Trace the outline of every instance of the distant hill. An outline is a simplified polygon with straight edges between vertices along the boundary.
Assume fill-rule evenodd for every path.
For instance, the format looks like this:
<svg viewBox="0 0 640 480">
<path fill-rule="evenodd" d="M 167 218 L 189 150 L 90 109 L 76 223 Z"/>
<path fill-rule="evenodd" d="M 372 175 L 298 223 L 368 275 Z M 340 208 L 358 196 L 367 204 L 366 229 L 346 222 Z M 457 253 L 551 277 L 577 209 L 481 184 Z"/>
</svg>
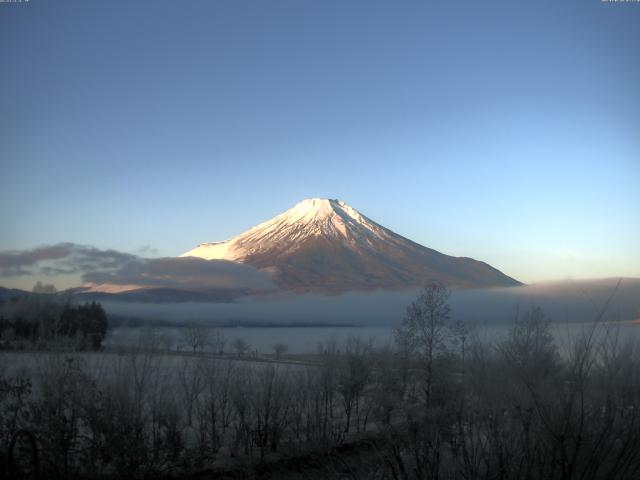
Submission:
<svg viewBox="0 0 640 480">
<path fill-rule="evenodd" d="M 3 301 L 9 300 L 15 297 L 23 296 L 28 295 L 32 295 L 32 292 L 30 292 L 18 289 L 6 288 L 0 286 L 0 302 L 5 302 Z"/>
</svg>

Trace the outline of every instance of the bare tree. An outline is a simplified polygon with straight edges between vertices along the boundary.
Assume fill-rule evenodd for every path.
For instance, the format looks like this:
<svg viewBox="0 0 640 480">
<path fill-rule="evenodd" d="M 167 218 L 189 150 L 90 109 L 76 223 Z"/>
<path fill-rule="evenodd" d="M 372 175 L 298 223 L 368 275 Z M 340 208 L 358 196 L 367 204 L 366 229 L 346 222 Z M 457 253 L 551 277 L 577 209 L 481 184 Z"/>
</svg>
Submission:
<svg viewBox="0 0 640 480">
<path fill-rule="evenodd" d="M 446 341 L 450 334 L 450 306 L 448 302 L 450 293 L 442 283 L 432 283 L 423 290 L 415 301 L 408 306 L 401 325 L 395 332 L 396 340 L 400 347 L 405 349 L 412 354 L 418 355 L 424 366 L 424 391 L 427 408 L 431 405 L 434 375 L 434 363 L 437 357 L 447 351 L 447 345 Z"/>
<path fill-rule="evenodd" d="M 238 357 L 242 357 L 247 351 L 249 349 L 249 345 L 244 339 L 239 337 L 239 338 L 234 339 L 232 343 L 233 348 L 236 353 Z"/>
<path fill-rule="evenodd" d="M 320 356 L 321 365 L 315 369 L 313 381 L 315 389 L 314 411 L 312 415 L 315 417 L 316 429 L 322 442 L 334 442 L 342 440 L 343 429 L 339 429 L 335 421 L 336 417 L 335 407 L 337 394 L 338 377 L 337 372 L 339 365 L 339 350 L 336 337 L 332 337 L 323 344 L 319 344 L 318 349 Z"/>
<path fill-rule="evenodd" d="M 282 355 L 288 351 L 288 345 L 285 343 L 279 342 L 275 344 L 274 344 L 272 348 L 273 348 L 275 354 L 276 360 L 280 359 Z"/>
<path fill-rule="evenodd" d="M 539 307 L 533 307 L 521 316 L 517 312 L 515 321 L 506 340 L 499 345 L 499 349 L 519 376 L 528 383 L 537 381 L 555 372 L 559 358 L 553 335 L 550 329 L 550 321 Z"/>
<path fill-rule="evenodd" d="M 352 337 L 347 340 L 345 348 L 345 362 L 339 372 L 338 381 L 338 389 L 341 395 L 346 419 L 345 432 L 348 433 L 350 429 L 352 416 L 355 412 L 356 424 L 356 430 L 360 432 L 360 418 L 361 396 L 371 376 L 370 359 L 370 354 L 372 347 L 371 343 L 365 343 L 360 338 Z"/>
<path fill-rule="evenodd" d="M 459 345 L 460 351 L 461 371 L 464 376 L 465 373 L 465 364 L 467 349 L 467 344 L 470 336 L 472 332 L 470 325 L 463 321 L 459 319 L 454 321 L 451 327 L 452 334 L 456 343 Z"/>
<path fill-rule="evenodd" d="M 289 419 L 290 394 L 288 370 L 283 370 L 271 364 L 254 370 L 254 388 L 251 396 L 255 421 L 254 435 L 262 457 L 267 452 L 267 446 L 270 451 L 275 452 L 279 445 L 284 431 Z"/>
<path fill-rule="evenodd" d="M 372 367 L 373 387 L 371 393 L 374 411 L 374 417 L 380 422 L 381 426 L 388 428 L 391 424 L 393 414 L 402 408 L 406 389 L 407 365 L 403 358 L 396 353 L 391 346 L 387 345 L 382 348 L 372 352 Z"/>
<path fill-rule="evenodd" d="M 233 380 L 230 391 L 230 399 L 234 414 L 232 425 L 234 432 L 234 438 L 231 446 L 232 452 L 238 452 L 241 448 L 245 455 L 249 455 L 252 447 L 251 434 L 255 427 L 254 414 L 252 407 L 253 403 L 251 399 L 254 392 L 254 388 L 251 370 L 244 366 L 235 369 Z"/>
<path fill-rule="evenodd" d="M 206 346 L 210 344 L 209 332 L 207 328 L 196 324 L 187 324 L 182 328 L 181 333 L 183 341 L 183 344 L 192 349 L 194 353 L 198 351 L 203 351 Z"/>
<path fill-rule="evenodd" d="M 214 353 L 218 355 L 223 355 L 225 347 L 227 342 L 225 338 L 224 333 L 219 329 L 212 329 L 210 337 L 211 347 Z"/>
<path fill-rule="evenodd" d="M 178 377 L 179 384 L 182 391 L 182 398 L 186 410 L 187 418 L 187 425 L 192 426 L 193 411 L 199 396 L 205 387 L 203 366 L 198 360 L 190 357 L 183 358 Z"/>
<path fill-rule="evenodd" d="M 200 441 L 202 450 L 209 448 L 215 453 L 223 445 L 224 437 L 231 424 L 232 411 L 231 392 L 236 374 L 234 366 L 235 362 L 229 361 L 223 363 L 217 359 L 208 359 L 206 363 L 203 363 L 205 388 L 199 398 L 197 412 L 200 430 Z"/>
</svg>

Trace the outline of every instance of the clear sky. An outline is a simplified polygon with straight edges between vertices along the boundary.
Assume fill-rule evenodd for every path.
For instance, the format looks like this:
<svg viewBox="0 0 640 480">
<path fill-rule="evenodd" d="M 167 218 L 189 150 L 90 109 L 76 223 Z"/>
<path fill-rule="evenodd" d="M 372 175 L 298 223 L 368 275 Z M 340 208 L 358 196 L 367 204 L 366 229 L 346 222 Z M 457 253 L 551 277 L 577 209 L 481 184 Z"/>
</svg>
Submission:
<svg viewBox="0 0 640 480">
<path fill-rule="evenodd" d="M 640 276 L 640 3 L 608 3 L 597 0 L 555 1 L 267 1 L 215 0 L 91 1 L 33 0 L 21 3 L 0 3 L 0 250 L 19 250 L 67 242 L 151 256 L 175 256 L 202 242 L 229 238 L 309 197 L 338 198 L 400 234 L 448 254 L 478 258 L 525 282 L 571 277 Z"/>
</svg>

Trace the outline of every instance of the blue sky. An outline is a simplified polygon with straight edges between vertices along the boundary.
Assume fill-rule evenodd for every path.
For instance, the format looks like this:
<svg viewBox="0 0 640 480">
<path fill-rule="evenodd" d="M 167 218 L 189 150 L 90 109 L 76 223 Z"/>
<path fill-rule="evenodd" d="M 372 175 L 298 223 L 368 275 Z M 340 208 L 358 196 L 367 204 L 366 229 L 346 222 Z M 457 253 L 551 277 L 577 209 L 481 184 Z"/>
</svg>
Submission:
<svg viewBox="0 0 640 480">
<path fill-rule="evenodd" d="M 482 259 L 524 282 L 571 277 L 640 276 L 640 4 L 604 3 L 598 0 L 517 2 L 509 1 L 406 2 L 346 1 L 75 1 L 34 0 L 19 4 L 0 4 L 0 250 L 27 249 L 65 241 L 157 257 L 178 255 L 199 243 L 231 237 L 309 197 L 340 198 L 378 222 L 411 239 L 445 253 Z"/>
</svg>

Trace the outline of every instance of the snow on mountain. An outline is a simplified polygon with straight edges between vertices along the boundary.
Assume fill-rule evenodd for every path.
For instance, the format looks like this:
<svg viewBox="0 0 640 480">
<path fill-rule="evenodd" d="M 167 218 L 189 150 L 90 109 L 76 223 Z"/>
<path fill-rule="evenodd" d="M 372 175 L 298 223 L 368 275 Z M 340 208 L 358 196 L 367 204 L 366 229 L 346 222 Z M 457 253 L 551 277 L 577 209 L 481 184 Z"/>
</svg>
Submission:
<svg viewBox="0 0 640 480">
<path fill-rule="evenodd" d="M 518 285 L 518 282 L 486 264 L 469 258 L 451 257 L 413 242 L 376 223 L 340 200 L 313 198 L 304 200 L 285 212 L 227 241 L 201 244 L 182 255 L 211 259 L 222 259 L 246 263 L 273 273 L 278 283 L 284 288 L 300 291 L 334 291 L 365 290 L 381 288 L 403 288 L 419 286 L 433 280 L 442 281 L 453 286 L 473 286 Z"/>
<path fill-rule="evenodd" d="M 389 231 L 370 220 L 342 201 L 316 198 L 304 200 L 285 212 L 269 220 L 230 240 L 220 242 L 204 243 L 180 256 L 193 256 L 208 259 L 220 259 L 240 261 L 252 255 L 271 250 L 276 243 L 286 242 L 290 250 L 295 250 L 299 244 L 307 238 L 322 236 L 344 240 L 365 248 L 370 245 L 373 237 L 384 241 Z"/>
</svg>

